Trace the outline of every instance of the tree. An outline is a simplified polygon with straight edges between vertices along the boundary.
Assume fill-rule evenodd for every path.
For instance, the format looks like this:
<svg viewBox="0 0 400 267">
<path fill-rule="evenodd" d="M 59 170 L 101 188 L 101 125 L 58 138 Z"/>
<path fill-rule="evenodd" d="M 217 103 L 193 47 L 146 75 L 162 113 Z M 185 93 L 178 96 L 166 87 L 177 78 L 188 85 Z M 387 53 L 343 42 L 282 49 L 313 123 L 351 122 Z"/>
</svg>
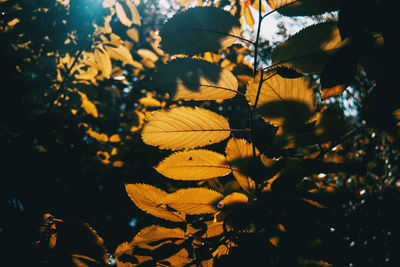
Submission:
<svg viewBox="0 0 400 267">
<path fill-rule="evenodd" d="M 32 189 L 38 190 L 40 198 L 31 203 L 52 212 L 70 205 L 56 195 L 75 196 L 74 205 L 56 217 L 46 214 L 34 248 L 28 249 L 36 262 L 49 265 L 100 266 L 109 263 L 105 247 L 115 247 L 114 258 L 117 266 L 225 266 L 250 263 L 256 266 L 340 266 L 352 264 L 394 264 L 393 248 L 396 220 L 390 216 L 398 199 L 397 167 L 399 106 L 390 93 L 392 82 L 387 76 L 392 70 L 383 63 L 383 51 L 391 48 L 392 33 L 388 33 L 381 21 L 387 9 L 385 1 L 369 1 L 362 5 L 357 1 L 266 1 L 273 11 L 265 13 L 263 1 L 200 1 L 196 7 L 181 10 L 163 24 L 158 35 L 153 29 L 158 23 L 151 19 L 151 1 L 59 1 L 47 3 L 3 1 L 2 34 L 10 42 L 2 44 L 2 49 L 11 60 L 4 62 L 2 73 L 6 82 L 6 111 L 2 123 L 7 169 L 15 173 L 11 192 L 3 192 L 7 199 L 27 205 Z M 339 10 L 338 20 L 321 21 L 300 31 L 272 49 L 263 47 L 260 40 L 261 21 L 274 11 L 286 16 L 312 16 Z M 130 242 L 106 244 L 112 233 L 95 220 L 97 212 L 114 215 L 121 219 L 118 241 L 127 239 L 129 211 L 137 218 L 139 231 Z M 363 225 L 382 232 L 368 239 L 362 230 L 358 236 L 352 229 L 360 224 L 359 215 L 364 209 L 373 223 Z M 361 114 L 350 120 L 343 114 L 346 98 L 352 99 Z M 12 240 L 13 228 L 10 221 L 3 220 L 6 240 Z M 64 219 L 70 214 L 94 225 L 105 241 L 88 224 Z M 254 28 L 253 37 L 244 38 L 243 23 Z M 354 256 L 370 250 L 376 253 L 358 260 Z M 138 209 L 127 208 L 128 196 Z M 40 21 L 41 31 L 28 30 Z M 42 177 L 33 181 L 30 173 L 41 173 Z M 105 196 L 118 196 L 118 200 L 100 200 Z M 257 9 L 258 26 L 250 12 Z M 195 1 L 178 1 L 183 7 Z M 270 60 L 271 64 L 265 68 L 259 64 Z M 374 240 L 384 238 L 380 248 Z M 33 239 L 31 230 L 24 230 L 29 237 Z M 90 205 L 80 207 L 89 198 Z M 362 247 L 366 240 L 373 245 Z M 372 12 L 377 20 L 368 19 Z M 96 206 L 96 211 L 86 212 Z M 22 161 L 24 168 L 17 166 Z"/>
</svg>

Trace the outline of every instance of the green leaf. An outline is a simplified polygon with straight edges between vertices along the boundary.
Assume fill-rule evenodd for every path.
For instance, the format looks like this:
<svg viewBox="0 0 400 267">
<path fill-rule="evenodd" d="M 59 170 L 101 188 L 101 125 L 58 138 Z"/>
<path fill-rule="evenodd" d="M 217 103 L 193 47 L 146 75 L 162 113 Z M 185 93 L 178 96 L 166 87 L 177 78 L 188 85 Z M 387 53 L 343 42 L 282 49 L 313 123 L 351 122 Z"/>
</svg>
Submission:
<svg viewBox="0 0 400 267">
<path fill-rule="evenodd" d="M 155 169 L 160 173 L 169 178 L 177 180 L 200 180 L 214 178 L 224 176 L 231 172 L 229 165 L 227 165 L 225 156 L 216 152 L 202 149 L 197 150 L 192 150 L 176 152 L 163 160 Z"/>
<path fill-rule="evenodd" d="M 312 25 L 303 29 L 294 35 L 290 37 L 284 42 L 278 45 L 273 51 L 271 57 L 273 65 L 280 65 L 294 68 L 304 73 L 314 73 L 321 72 L 333 53 L 344 44 L 341 39 L 338 27 L 336 21 L 330 21 L 313 25 Z"/>
<path fill-rule="evenodd" d="M 151 115 L 147 124 L 143 127 L 142 134 L 142 140 L 147 144 L 159 147 L 163 149 L 171 149 L 176 150 L 186 148 L 188 149 L 193 148 L 200 147 L 219 142 L 229 137 L 230 133 L 230 129 L 228 121 L 223 117 L 218 114 L 208 110 L 196 107 L 195 108 L 185 107 L 178 107 L 166 111 L 164 110 L 155 112 Z"/>
<path fill-rule="evenodd" d="M 215 208 L 216 204 L 219 200 L 223 198 L 223 195 L 216 191 L 204 188 L 188 188 L 186 189 L 181 189 L 169 195 L 163 202 L 163 204 L 166 204 L 176 210 L 183 213 L 192 215 L 196 214 L 213 213 L 217 211 Z"/>
<path fill-rule="evenodd" d="M 267 3 L 272 7 L 270 8 L 275 9 L 281 14 L 287 16 L 309 16 L 321 14 L 327 12 L 338 10 L 340 5 L 340 0 L 268 0 Z"/>
<path fill-rule="evenodd" d="M 163 204 L 163 202 L 168 195 L 168 193 L 156 187 L 150 185 L 144 184 L 126 184 L 125 187 L 128 195 L 138 208 L 154 216 L 171 221 L 178 222 L 184 221 L 182 214 L 168 210 Z"/>
<path fill-rule="evenodd" d="M 209 51 L 216 51 L 222 48 L 228 47 L 234 43 L 240 35 L 241 31 L 240 22 L 227 11 L 214 7 L 195 7 L 175 15 L 164 24 L 160 31 L 160 36 L 163 38 L 161 44 L 164 51 L 173 54 L 186 54 L 190 55 L 197 54 Z"/>
<path fill-rule="evenodd" d="M 175 100 L 181 99 L 186 100 L 222 100 L 231 98 L 235 96 L 237 92 L 238 84 L 237 80 L 233 74 L 217 65 L 203 60 L 188 58 L 178 58 L 159 68 L 154 81 L 154 87 L 158 90 L 168 92 L 171 97 Z"/>
</svg>

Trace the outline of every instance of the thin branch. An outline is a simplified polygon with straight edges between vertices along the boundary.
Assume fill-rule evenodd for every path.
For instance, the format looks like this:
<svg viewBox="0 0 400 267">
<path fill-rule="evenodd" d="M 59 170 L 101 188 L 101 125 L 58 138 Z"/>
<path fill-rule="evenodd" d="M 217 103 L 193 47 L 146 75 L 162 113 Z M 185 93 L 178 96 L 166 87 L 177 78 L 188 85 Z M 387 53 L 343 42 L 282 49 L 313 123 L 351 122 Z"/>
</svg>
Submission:
<svg viewBox="0 0 400 267">
<path fill-rule="evenodd" d="M 319 159 L 323 158 L 324 155 L 330 151 L 335 147 L 340 144 L 345 140 L 350 137 L 353 136 L 358 133 L 363 129 L 365 128 L 367 124 L 362 124 L 362 125 L 356 128 L 351 130 L 342 137 L 339 139 L 333 142 L 332 143 L 326 150 L 322 150 L 314 159 Z"/>
</svg>

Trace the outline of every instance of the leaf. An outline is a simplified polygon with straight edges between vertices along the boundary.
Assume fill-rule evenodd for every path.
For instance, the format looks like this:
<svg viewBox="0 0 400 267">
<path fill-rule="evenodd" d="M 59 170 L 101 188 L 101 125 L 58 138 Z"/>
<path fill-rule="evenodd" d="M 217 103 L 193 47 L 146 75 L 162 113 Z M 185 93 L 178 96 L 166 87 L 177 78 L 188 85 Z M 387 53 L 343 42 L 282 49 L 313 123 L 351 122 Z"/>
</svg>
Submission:
<svg viewBox="0 0 400 267">
<path fill-rule="evenodd" d="M 234 43 L 240 35 L 241 31 L 241 27 L 239 22 L 235 17 L 225 10 L 213 7 L 195 7 L 175 15 L 164 24 L 160 31 L 162 49 L 167 53 L 176 54 L 186 54 L 191 55 L 211 51 L 211 52 L 228 47 Z"/>
<path fill-rule="evenodd" d="M 361 50 L 358 45 L 349 42 L 348 45 L 345 45 L 338 49 L 324 67 L 320 76 L 320 81 L 322 89 L 321 96 L 322 100 L 341 94 L 352 81 L 356 74 L 357 70 L 358 61 L 361 55 Z"/>
<path fill-rule="evenodd" d="M 189 4 L 195 1 L 193 0 L 173 0 L 173 1 L 178 3 L 182 6 L 188 5 Z"/>
<path fill-rule="evenodd" d="M 237 80 L 233 74 L 217 65 L 203 60 L 188 58 L 178 58 L 159 68 L 154 79 L 154 86 L 157 90 L 161 90 L 169 93 L 173 100 L 183 99 L 184 100 L 220 100 L 232 98 L 236 95 L 238 86 Z"/>
<path fill-rule="evenodd" d="M 229 123 L 225 118 L 215 113 L 208 110 L 196 107 L 195 108 L 185 107 L 178 107 L 165 111 L 156 111 L 150 116 L 147 124 L 143 127 L 142 134 L 142 138 L 145 143 L 150 145 L 157 146 L 163 149 L 179 149 L 200 147 L 219 142 L 229 137 L 230 133 Z"/>
<path fill-rule="evenodd" d="M 279 131 L 284 130 L 293 132 L 302 130 L 313 115 L 315 110 L 313 90 L 309 86 L 309 81 L 304 77 L 290 79 L 286 79 L 278 75 L 277 75 L 273 71 L 263 74 L 263 80 L 257 104 L 256 111 L 264 120 L 275 126 L 280 127 Z M 254 106 L 257 96 L 261 76 L 260 72 L 253 80 L 248 83 L 246 93 L 246 97 L 250 104 Z"/>
<path fill-rule="evenodd" d="M 180 212 L 193 215 L 194 214 L 212 213 L 216 212 L 215 205 L 219 200 L 223 198 L 223 195 L 216 191 L 204 188 L 188 188 L 186 189 L 181 189 L 173 193 L 168 195 L 163 202 L 165 204 Z"/>
<path fill-rule="evenodd" d="M 123 64 L 129 64 L 135 67 L 140 69 L 143 68 L 141 64 L 133 60 L 132 56 L 130 52 L 125 46 L 121 45 L 116 45 L 109 43 L 105 43 L 104 47 L 108 52 L 111 58 L 122 61 Z"/>
<path fill-rule="evenodd" d="M 340 0 L 268 0 L 267 3 L 272 7 L 270 8 L 275 9 L 281 14 L 287 16 L 309 16 L 321 14 L 327 12 L 338 10 L 340 5 Z"/>
<path fill-rule="evenodd" d="M 137 255 L 133 256 L 134 247 L 129 244 L 131 243 L 127 242 L 124 242 L 119 245 L 116 249 L 114 255 L 115 260 L 117 267 L 131 267 L 136 266 L 141 263 L 148 260 L 152 260 L 152 256 L 139 256 Z"/>
<path fill-rule="evenodd" d="M 78 93 L 81 97 L 81 106 L 85 111 L 87 114 L 91 115 L 96 118 L 98 117 L 98 112 L 95 104 L 89 100 L 88 96 L 86 94 L 79 91 L 77 91 Z"/>
<path fill-rule="evenodd" d="M 125 1 L 117 1 L 115 5 L 116 13 L 118 18 L 122 24 L 130 28 L 132 24 L 140 25 L 140 16 L 134 4 L 129 0 Z"/>
<path fill-rule="evenodd" d="M 241 187 L 248 193 L 255 189 L 255 182 L 248 176 L 247 171 L 247 166 L 248 162 L 253 158 L 253 152 L 252 145 L 245 140 L 241 139 L 231 138 L 228 142 L 225 151 L 227 158 L 227 160 L 232 169 L 233 174 L 235 178 Z M 259 154 L 258 150 L 256 150 L 256 156 Z"/>
<path fill-rule="evenodd" d="M 244 194 L 238 192 L 234 192 L 224 197 L 218 204 L 219 207 L 217 208 L 221 208 L 237 203 L 247 203 L 248 201 L 248 197 Z"/>
<path fill-rule="evenodd" d="M 161 161 L 155 169 L 163 175 L 169 178 L 177 180 L 200 180 L 214 178 L 224 176 L 231 172 L 229 165 L 227 165 L 225 156 L 213 151 L 201 149 L 197 150 L 180 151 L 173 154 Z"/>
<path fill-rule="evenodd" d="M 164 200 L 168 195 L 168 193 L 156 187 L 150 185 L 144 184 L 126 184 L 125 187 L 128 195 L 138 208 L 154 216 L 165 219 L 170 221 L 179 222 L 184 221 L 182 215 L 176 212 L 169 211 L 166 207 L 162 205 Z"/>
<path fill-rule="evenodd" d="M 102 76 L 105 78 L 111 77 L 110 76 L 112 72 L 112 65 L 111 60 L 109 54 L 102 46 L 97 46 L 94 53 L 94 57 L 96 64 L 96 65 L 102 73 Z"/>
<path fill-rule="evenodd" d="M 137 234 L 129 244 L 131 246 L 140 246 L 141 244 L 152 243 L 163 240 L 168 239 L 184 239 L 185 237 L 185 232 L 180 228 L 167 228 L 156 225 L 152 225 L 144 228 Z"/>
<path fill-rule="evenodd" d="M 273 65 L 281 65 L 294 68 L 304 73 L 314 73 L 321 72 L 323 68 L 329 60 L 334 52 L 344 44 L 341 39 L 338 27 L 336 21 L 330 21 L 313 25 L 312 25 L 303 29 L 294 35 L 290 37 L 284 42 L 280 44 L 272 51 L 271 57 Z"/>
</svg>

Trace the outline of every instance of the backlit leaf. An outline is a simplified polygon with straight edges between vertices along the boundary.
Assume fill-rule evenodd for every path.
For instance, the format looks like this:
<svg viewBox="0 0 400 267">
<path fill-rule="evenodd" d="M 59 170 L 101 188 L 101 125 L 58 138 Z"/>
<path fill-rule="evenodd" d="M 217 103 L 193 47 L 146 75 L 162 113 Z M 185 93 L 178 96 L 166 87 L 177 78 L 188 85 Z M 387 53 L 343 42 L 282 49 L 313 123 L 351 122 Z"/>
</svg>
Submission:
<svg viewBox="0 0 400 267">
<path fill-rule="evenodd" d="M 107 78 L 111 75 L 112 71 L 112 65 L 109 54 L 102 46 L 100 46 L 95 49 L 94 56 L 96 64 L 96 65 L 102 73 L 103 78 Z"/>
<path fill-rule="evenodd" d="M 213 151 L 200 149 L 198 150 L 192 150 L 176 152 L 160 162 L 156 168 L 158 172 L 169 178 L 179 180 L 201 180 L 224 176 L 231 172 L 229 165 L 227 165 L 225 156 Z"/>
<path fill-rule="evenodd" d="M 203 60 L 188 58 L 178 58 L 159 68 L 154 81 L 154 86 L 157 90 L 161 90 L 169 93 L 170 96 L 175 100 L 181 99 L 186 100 L 219 100 L 232 98 L 236 95 L 238 84 L 237 80 L 233 74 L 217 65 Z"/>
<path fill-rule="evenodd" d="M 321 72 L 323 68 L 330 58 L 333 53 L 344 44 L 341 39 L 338 27 L 336 21 L 330 21 L 313 25 L 312 25 L 303 29 L 294 35 L 288 38 L 288 40 L 278 45 L 273 51 L 271 55 L 273 65 L 281 65 L 295 68 L 304 73 L 312 73 Z"/>
<path fill-rule="evenodd" d="M 125 187 L 128 194 L 131 199 L 135 204 L 139 208 L 144 211 L 154 216 L 165 219 L 171 221 L 179 222 L 184 220 L 182 215 L 176 212 L 170 211 L 163 205 L 162 206 L 163 202 L 168 195 L 168 193 L 156 187 L 150 185 L 144 184 L 126 184 Z"/>
<path fill-rule="evenodd" d="M 88 96 L 86 94 L 79 91 L 77 91 L 78 93 L 81 97 L 81 105 L 83 109 L 84 109 L 87 114 L 91 115 L 96 118 L 98 117 L 98 112 L 95 104 L 89 100 Z"/>
<path fill-rule="evenodd" d="M 184 239 L 185 237 L 185 232 L 180 228 L 167 228 L 156 225 L 152 225 L 144 228 L 137 234 L 129 244 L 129 245 L 134 246 L 136 246 L 147 243 L 151 243 L 167 239 Z"/>
<path fill-rule="evenodd" d="M 286 79 L 278 75 L 276 75 L 273 71 L 263 74 L 263 82 L 255 111 L 265 120 L 275 126 L 280 127 L 280 130 L 298 131 L 305 127 L 306 124 L 313 115 L 315 111 L 313 90 L 309 86 L 309 81 L 304 77 L 290 79 Z M 259 73 L 253 80 L 249 82 L 247 86 L 246 97 L 250 103 L 250 104 L 254 106 L 257 96 L 261 74 Z"/>
<path fill-rule="evenodd" d="M 248 201 L 248 197 L 244 194 L 237 192 L 233 192 L 233 193 L 226 196 L 217 204 L 222 208 L 236 203 L 247 203 Z"/>
<path fill-rule="evenodd" d="M 219 142 L 229 137 L 230 133 L 229 123 L 226 119 L 218 114 L 202 108 L 179 107 L 164 111 L 156 111 L 151 115 L 147 124 L 143 127 L 142 134 L 142 138 L 145 143 L 150 145 L 157 146 L 163 149 L 179 149 L 200 147 Z"/>
<path fill-rule="evenodd" d="M 322 13 L 334 11 L 339 9 L 340 1 L 338 0 L 268 0 L 267 2 L 271 7 L 272 9 L 276 9 L 281 14 L 287 16 L 308 16 L 322 14 Z"/>
<path fill-rule="evenodd" d="M 216 191 L 204 188 L 188 188 L 179 190 L 174 193 L 168 195 L 162 203 L 165 204 L 180 212 L 188 214 L 194 214 L 213 213 L 217 211 L 215 208 L 216 204 L 219 200 L 223 198 L 223 195 Z"/>
<path fill-rule="evenodd" d="M 237 181 L 243 189 L 247 192 L 251 192 L 255 187 L 255 182 L 248 176 L 247 171 L 247 165 L 249 161 L 253 158 L 253 150 L 252 145 L 243 139 L 231 138 L 228 142 L 225 151 L 229 165 L 231 166 L 233 174 Z M 256 156 L 260 153 L 256 150 Z"/>
<path fill-rule="evenodd" d="M 122 24 L 128 27 L 129 27 L 133 24 L 140 25 L 140 16 L 134 4 L 129 0 L 125 1 L 117 1 L 115 5 L 116 13 L 118 18 Z"/>
<path fill-rule="evenodd" d="M 187 54 L 191 55 L 209 51 L 215 51 L 230 46 L 237 40 L 236 36 L 240 36 L 241 29 L 239 21 L 227 11 L 213 7 L 195 7 L 175 15 L 164 24 L 160 31 L 162 49 L 167 53 L 178 54 Z"/>
</svg>

